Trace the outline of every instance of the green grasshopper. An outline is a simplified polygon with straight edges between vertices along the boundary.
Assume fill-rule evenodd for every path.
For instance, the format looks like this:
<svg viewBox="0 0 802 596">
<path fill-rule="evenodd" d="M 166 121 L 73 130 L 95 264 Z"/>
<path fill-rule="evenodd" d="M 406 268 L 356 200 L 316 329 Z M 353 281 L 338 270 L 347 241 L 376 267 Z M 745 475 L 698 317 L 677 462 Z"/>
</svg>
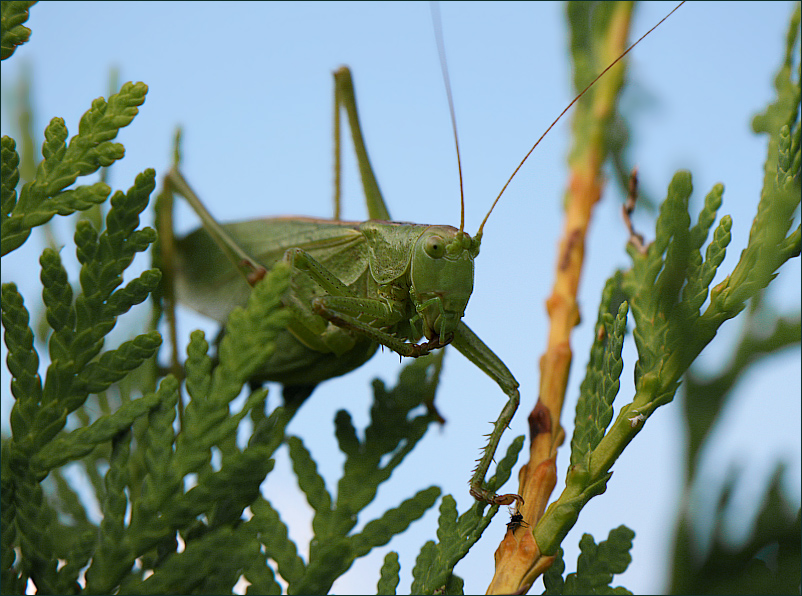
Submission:
<svg viewBox="0 0 802 596">
<path fill-rule="evenodd" d="M 260 368 L 259 380 L 280 382 L 286 386 L 313 385 L 356 369 L 372 357 L 380 344 L 404 356 L 420 357 L 451 344 L 499 385 L 508 398 L 472 479 L 470 493 L 477 499 L 505 505 L 521 499 L 518 495 L 496 495 L 483 487 L 483 480 L 501 436 L 519 405 L 518 382 L 498 356 L 461 320 L 473 289 L 474 261 L 479 252 L 484 222 L 474 237 L 452 226 L 393 222 L 381 196 L 363 143 L 350 72 L 344 67 L 335 72 L 335 105 L 344 109 L 349 120 L 368 205 L 369 220 L 362 223 L 310 218 L 276 218 L 218 224 L 176 168 L 167 175 L 164 187 L 183 196 L 202 219 L 203 227 L 174 242 L 174 282 L 178 300 L 191 308 L 223 323 L 233 306 L 244 304 L 252 285 L 279 260 L 285 260 L 291 267 L 291 284 L 283 303 L 294 315 L 285 332 L 280 335 L 274 356 Z M 335 119 L 335 146 L 339 163 L 339 117 Z"/>
<path fill-rule="evenodd" d="M 339 221 L 339 180 L 335 185 L 335 219 L 276 218 L 218 224 L 176 168 L 166 176 L 165 189 L 182 195 L 202 219 L 203 227 L 175 241 L 175 284 L 178 300 L 201 313 L 224 323 L 232 306 L 244 304 L 252 285 L 282 258 L 291 268 L 291 283 L 283 302 L 292 314 L 292 321 L 278 339 L 275 355 L 261 366 L 259 380 L 277 381 L 287 386 L 314 385 L 358 368 L 374 354 L 380 344 L 404 356 L 419 357 L 450 344 L 493 379 L 508 397 L 470 481 L 470 493 L 475 499 L 498 505 L 524 501 L 516 494 L 497 495 L 484 487 L 484 479 L 502 435 L 514 415 L 520 400 L 517 381 L 504 363 L 462 320 L 473 286 L 475 259 L 479 253 L 483 228 L 504 190 L 534 148 L 527 155 L 501 190 L 473 238 L 464 231 L 464 200 L 461 204 L 461 227 L 393 222 L 378 188 L 362 138 L 350 72 L 344 67 L 335 72 L 335 170 L 339 179 L 340 107 L 348 116 L 370 216 L 367 222 Z M 570 107 L 595 83 L 595 79 L 562 113 L 536 143 L 535 147 Z M 454 134 L 457 140 L 453 104 L 445 75 Z M 599 75 L 596 80 L 626 54 L 628 50 Z"/>
</svg>

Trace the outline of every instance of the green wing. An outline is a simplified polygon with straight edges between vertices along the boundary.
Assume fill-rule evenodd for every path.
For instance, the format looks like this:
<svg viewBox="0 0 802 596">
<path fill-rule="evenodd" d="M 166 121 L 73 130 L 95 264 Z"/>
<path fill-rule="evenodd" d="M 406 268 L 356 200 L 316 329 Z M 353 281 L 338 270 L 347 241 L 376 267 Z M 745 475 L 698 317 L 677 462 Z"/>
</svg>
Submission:
<svg viewBox="0 0 802 596">
<path fill-rule="evenodd" d="M 308 252 L 336 275 L 345 285 L 351 285 L 367 271 L 368 253 L 364 238 L 356 223 L 302 218 L 273 218 L 221 224 L 223 228 L 240 247 L 257 262 L 269 270 L 291 248 L 300 248 Z M 247 281 L 204 229 L 200 228 L 176 242 L 176 290 L 180 301 L 191 308 L 223 323 L 232 309 L 245 304 L 251 288 Z"/>
</svg>

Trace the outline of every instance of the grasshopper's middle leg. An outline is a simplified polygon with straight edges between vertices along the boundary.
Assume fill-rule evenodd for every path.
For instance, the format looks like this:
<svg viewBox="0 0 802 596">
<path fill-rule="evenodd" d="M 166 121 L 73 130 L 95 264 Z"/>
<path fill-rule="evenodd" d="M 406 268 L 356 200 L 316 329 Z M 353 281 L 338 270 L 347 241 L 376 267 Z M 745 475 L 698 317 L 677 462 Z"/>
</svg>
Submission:
<svg viewBox="0 0 802 596">
<path fill-rule="evenodd" d="M 508 494 L 498 495 L 484 487 L 484 481 L 503 432 L 508 426 L 519 405 L 520 399 L 517 382 L 507 367 L 473 331 L 462 322 L 460 322 L 452 342 L 455 347 L 472 362 L 490 376 L 508 396 L 508 400 L 496 422 L 470 481 L 470 494 L 478 500 L 498 505 L 523 504 L 523 498 L 516 494 Z"/>
</svg>

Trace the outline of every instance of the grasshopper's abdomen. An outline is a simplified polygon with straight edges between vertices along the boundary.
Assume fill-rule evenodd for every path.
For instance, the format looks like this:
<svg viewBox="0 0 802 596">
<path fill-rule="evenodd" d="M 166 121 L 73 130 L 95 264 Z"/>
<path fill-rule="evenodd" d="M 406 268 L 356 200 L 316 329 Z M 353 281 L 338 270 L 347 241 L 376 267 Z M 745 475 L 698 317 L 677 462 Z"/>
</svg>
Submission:
<svg viewBox="0 0 802 596">
<path fill-rule="evenodd" d="M 303 248 L 326 266 L 338 272 L 338 276 L 357 293 L 365 294 L 367 277 L 367 257 L 363 238 L 352 224 L 302 218 L 278 218 L 224 224 L 223 228 L 257 262 L 268 270 L 291 248 Z M 179 301 L 191 308 L 224 324 L 232 308 L 246 305 L 251 286 L 205 230 L 201 228 L 178 240 L 176 246 L 176 291 Z M 308 333 L 300 322 L 294 321 L 276 338 L 277 348 L 273 355 L 261 368 L 254 380 L 279 382 L 286 385 L 313 385 L 333 377 L 343 375 L 360 366 L 376 352 L 377 344 L 365 337 L 349 337 L 351 347 L 344 353 L 337 355 L 327 350 L 324 344 Z M 293 290 L 306 304 L 325 294 L 321 287 L 306 276 L 296 276 Z"/>
</svg>

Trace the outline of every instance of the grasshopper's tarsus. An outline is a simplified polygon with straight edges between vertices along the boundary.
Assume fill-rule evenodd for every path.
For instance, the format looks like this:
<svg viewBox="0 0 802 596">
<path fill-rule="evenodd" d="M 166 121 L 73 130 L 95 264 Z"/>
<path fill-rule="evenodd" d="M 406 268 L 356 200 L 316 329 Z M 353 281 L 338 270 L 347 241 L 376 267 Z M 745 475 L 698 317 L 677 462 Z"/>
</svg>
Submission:
<svg viewBox="0 0 802 596">
<path fill-rule="evenodd" d="M 436 349 L 440 349 L 451 343 L 453 340 L 453 334 L 450 334 L 443 342 L 438 335 L 429 341 L 416 344 L 410 344 L 410 349 L 411 353 L 407 355 L 414 358 L 427 355 Z"/>
<path fill-rule="evenodd" d="M 524 499 L 519 495 L 510 493 L 499 495 L 480 487 L 479 488 L 471 486 L 469 493 L 477 500 L 486 502 L 492 505 L 510 505 L 515 503 L 517 508 L 524 504 Z"/>
<path fill-rule="evenodd" d="M 250 268 L 251 272 L 247 276 L 247 280 L 250 285 L 254 286 L 265 277 L 267 273 L 267 269 L 261 266 L 254 269 L 249 261 L 245 260 L 240 260 L 240 266 L 244 269 Z"/>
</svg>

